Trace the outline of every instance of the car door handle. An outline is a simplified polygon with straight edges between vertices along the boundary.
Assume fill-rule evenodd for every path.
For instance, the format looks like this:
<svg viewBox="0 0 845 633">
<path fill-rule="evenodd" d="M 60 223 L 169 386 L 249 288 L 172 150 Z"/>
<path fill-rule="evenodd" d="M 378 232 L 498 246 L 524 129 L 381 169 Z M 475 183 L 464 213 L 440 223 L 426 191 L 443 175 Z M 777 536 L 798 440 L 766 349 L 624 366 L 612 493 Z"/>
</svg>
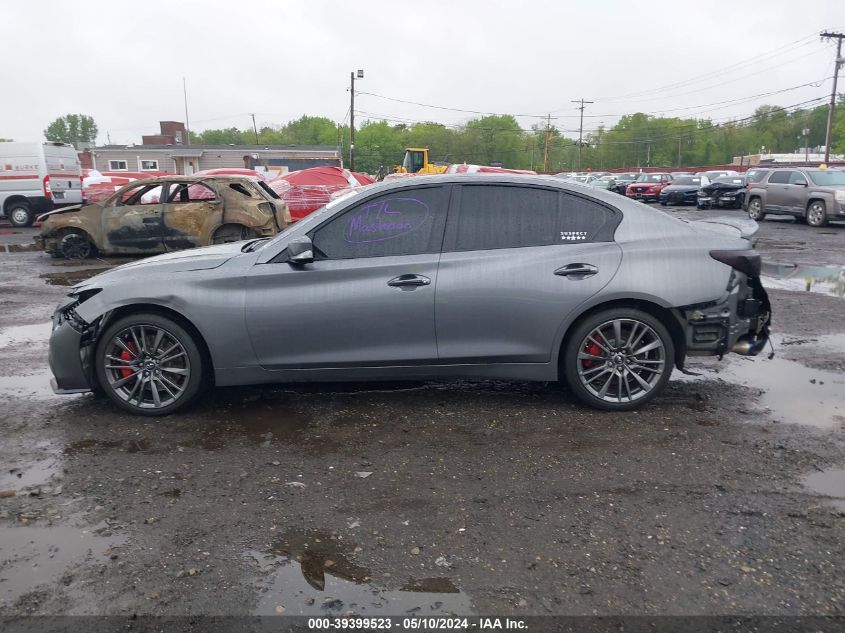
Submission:
<svg viewBox="0 0 845 633">
<path fill-rule="evenodd" d="M 573 263 L 565 266 L 561 267 L 554 271 L 554 275 L 577 278 L 582 278 L 594 275 L 598 273 L 598 268 L 594 265 L 582 263 Z"/>
<path fill-rule="evenodd" d="M 387 284 L 392 287 L 406 288 L 410 288 L 430 285 L 431 281 L 429 278 L 421 275 L 411 274 L 403 274 L 388 281 Z"/>
</svg>

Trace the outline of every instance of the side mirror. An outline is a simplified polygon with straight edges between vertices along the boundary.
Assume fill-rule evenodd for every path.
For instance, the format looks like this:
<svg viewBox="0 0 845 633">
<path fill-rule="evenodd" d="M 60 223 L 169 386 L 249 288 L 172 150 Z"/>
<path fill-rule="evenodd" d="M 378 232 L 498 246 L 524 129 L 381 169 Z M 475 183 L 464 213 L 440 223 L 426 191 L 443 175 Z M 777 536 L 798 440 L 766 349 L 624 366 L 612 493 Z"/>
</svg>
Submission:
<svg viewBox="0 0 845 633">
<path fill-rule="evenodd" d="M 793 183 L 791 184 L 794 184 L 798 186 L 802 186 L 807 187 L 808 185 L 807 181 L 803 179 L 799 179 L 801 180 L 797 180 Z"/>
<path fill-rule="evenodd" d="M 312 240 L 306 236 L 293 238 L 287 247 L 287 263 L 294 265 L 300 265 L 312 263 L 314 259 L 313 254 L 313 249 Z"/>
</svg>

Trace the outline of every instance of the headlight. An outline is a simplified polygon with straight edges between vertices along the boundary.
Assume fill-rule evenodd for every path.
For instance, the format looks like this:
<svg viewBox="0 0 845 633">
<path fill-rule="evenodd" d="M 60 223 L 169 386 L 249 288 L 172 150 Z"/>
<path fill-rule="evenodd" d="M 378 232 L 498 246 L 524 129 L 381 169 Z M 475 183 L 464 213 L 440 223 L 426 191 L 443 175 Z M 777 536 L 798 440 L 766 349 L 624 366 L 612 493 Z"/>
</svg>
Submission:
<svg viewBox="0 0 845 633">
<path fill-rule="evenodd" d="M 698 190 L 697 192 L 697 196 L 700 197 L 707 197 L 708 194 L 703 190 Z"/>
<path fill-rule="evenodd" d="M 835 193 L 835 200 L 838 202 L 845 203 L 845 190 L 836 190 Z"/>
</svg>

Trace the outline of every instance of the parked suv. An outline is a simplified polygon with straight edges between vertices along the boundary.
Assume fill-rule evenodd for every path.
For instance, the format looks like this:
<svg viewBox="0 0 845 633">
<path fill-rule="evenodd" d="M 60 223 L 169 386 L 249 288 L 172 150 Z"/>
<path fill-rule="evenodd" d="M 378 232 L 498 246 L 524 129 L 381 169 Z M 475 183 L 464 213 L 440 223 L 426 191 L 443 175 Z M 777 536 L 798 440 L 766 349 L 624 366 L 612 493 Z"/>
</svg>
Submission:
<svg viewBox="0 0 845 633">
<path fill-rule="evenodd" d="M 748 202 L 747 211 L 750 218 L 756 221 L 762 221 L 767 213 L 792 215 L 815 227 L 825 226 L 829 220 L 845 220 L 845 172 L 825 169 L 792 168 L 790 169 L 773 169 L 763 181 L 752 185 L 748 191 L 747 198 Z"/>
</svg>

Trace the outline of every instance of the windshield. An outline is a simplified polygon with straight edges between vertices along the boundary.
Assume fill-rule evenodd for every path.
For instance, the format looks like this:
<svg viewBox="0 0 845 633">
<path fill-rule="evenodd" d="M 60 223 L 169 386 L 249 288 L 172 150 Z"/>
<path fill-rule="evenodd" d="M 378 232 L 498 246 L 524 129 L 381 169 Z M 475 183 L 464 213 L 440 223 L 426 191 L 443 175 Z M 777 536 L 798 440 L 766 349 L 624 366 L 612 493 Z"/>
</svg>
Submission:
<svg viewBox="0 0 845 633">
<path fill-rule="evenodd" d="M 745 183 L 744 178 L 740 177 L 721 177 L 714 180 L 714 182 L 718 183 L 740 185 L 744 185 Z"/>
<path fill-rule="evenodd" d="M 845 172 L 826 170 L 819 170 L 817 171 L 809 171 L 807 172 L 814 184 L 821 186 L 832 186 L 845 185 Z"/>
<path fill-rule="evenodd" d="M 665 174 L 642 174 L 637 178 L 637 182 L 658 183 L 662 182 L 664 180 L 668 179 Z"/>
<path fill-rule="evenodd" d="M 701 184 L 701 177 L 680 177 L 675 179 L 672 183 L 674 185 L 693 185 L 697 186 Z"/>
</svg>

